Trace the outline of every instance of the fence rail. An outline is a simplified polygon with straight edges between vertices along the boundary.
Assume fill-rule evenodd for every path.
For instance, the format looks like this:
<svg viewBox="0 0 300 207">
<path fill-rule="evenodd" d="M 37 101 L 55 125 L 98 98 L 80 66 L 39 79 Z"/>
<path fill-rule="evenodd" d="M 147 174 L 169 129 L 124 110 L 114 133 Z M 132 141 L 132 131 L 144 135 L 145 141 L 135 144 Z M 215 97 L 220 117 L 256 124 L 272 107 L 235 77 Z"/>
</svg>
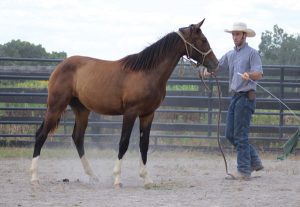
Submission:
<svg viewBox="0 0 300 207">
<path fill-rule="evenodd" d="M 186 64 L 179 64 L 168 82 L 167 94 L 161 106 L 156 112 L 151 132 L 151 143 L 157 145 L 172 144 L 176 145 L 181 143 L 193 146 L 214 145 L 216 137 L 216 121 L 218 102 L 218 97 L 216 93 L 216 86 L 214 80 L 206 80 L 212 91 L 207 92 L 196 77 L 193 70 Z M 42 120 L 46 109 L 47 87 L 27 87 L 25 83 L 32 82 L 47 81 L 52 70 L 43 71 L 39 65 L 30 66 L 30 72 L 26 71 L 21 65 L 15 64 L 9 67 L 1 66 L 1 62 L 35 62 L 35 64 L 41 62 L 58 63 L 62 60 L 0 58 L 0 141 L 7 144 L 12 140 L 20 139 L 32 143 L 35 131 Z M 262 146 L 267 148 L 274 145 L 278 147 L 283 142 L 296 130 L 299 124 L 289 111 L 258 87 L 257 94 L 257 107 L 250 130 L 250 136 L 252 141 L 263 143 Z M 260 84 L 265 87 L 282 100 L 299 116 L 300 112 L 300 66 L 264 66 L 264 77 Z M 118 143 L 119 139 L 121 126 L 121 116 L 100 116 L 92 113 L 89 119 L 89 123 L 86 135 L 91 141 L 108 142 Z M 63 138 L 71 136 L 74 118 L 70 109 L 68 108 L 60 123 L 57 133 L 51 136 L 54 140 L 59 141 Z M 226 75 L 222 73 L 219 75 L 222 92 L 221 105 L 221 135 L 224 134 L 226 112 L 230 99 L 228 91 L 228 83 Z M 134 140 L 138 143 L 138 128 L 136 125 L 133 134 Z M 182 72 L 183 68 L 185 74 L 181 77 Z"/>
</svg>

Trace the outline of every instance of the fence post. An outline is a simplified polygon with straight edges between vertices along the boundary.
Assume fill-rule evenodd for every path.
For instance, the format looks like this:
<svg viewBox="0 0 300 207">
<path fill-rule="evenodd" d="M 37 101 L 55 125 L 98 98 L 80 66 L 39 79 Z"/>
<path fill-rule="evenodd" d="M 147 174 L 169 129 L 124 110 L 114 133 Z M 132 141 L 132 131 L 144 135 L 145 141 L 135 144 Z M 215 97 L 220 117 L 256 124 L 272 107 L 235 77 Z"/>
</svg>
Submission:
<svg viewBox="0 0 300 207">
<path fill-rule="evenodd" d="M 282 104 L 280 104 L 280 112 L 279 117 L 280 115 L 279 131 L 279 138 L 283 138 L 283 128 L 282 130 L 284 123 L 283 119 L 284 117 L 284 108 Z M 281 67 L 280 70 L 280 99 L 283 100 L 284 98 L 284 85 L 283 87 L 284 79 L 284 67 Z"/>
<path fill-rule="evenodd" d="M 212 133 L 212 120 L 213 106 L 212 108 L 213 103 L 211 102 L 213 102 L 212 98 L 213 94 L 213 83 L 211 79 L 209 79 L 209 88 L 210 90 L 208 96 L 208 115 L 207 113 L 208 119 L 208 137 L 211 137 Z"/>
</svg>

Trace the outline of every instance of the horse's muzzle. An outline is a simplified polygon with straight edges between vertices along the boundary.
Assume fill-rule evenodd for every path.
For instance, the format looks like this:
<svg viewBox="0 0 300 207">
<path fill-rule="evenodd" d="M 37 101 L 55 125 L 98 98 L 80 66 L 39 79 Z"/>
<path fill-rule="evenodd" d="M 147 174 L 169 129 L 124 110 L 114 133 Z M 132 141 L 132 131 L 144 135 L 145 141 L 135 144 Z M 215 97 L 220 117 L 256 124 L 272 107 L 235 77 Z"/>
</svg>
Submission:
<svg viewBox="0 0 300 207">
<path fill-rule="evenodd" d="M 207 67 L 207 71 L 210 72 L 214 72 L 218 70 L 219 66 L 219 62 L 217 61 L 218 62 L 214 62 L 210 61 L 208 65 L 205 67 Z"/>
</svg>

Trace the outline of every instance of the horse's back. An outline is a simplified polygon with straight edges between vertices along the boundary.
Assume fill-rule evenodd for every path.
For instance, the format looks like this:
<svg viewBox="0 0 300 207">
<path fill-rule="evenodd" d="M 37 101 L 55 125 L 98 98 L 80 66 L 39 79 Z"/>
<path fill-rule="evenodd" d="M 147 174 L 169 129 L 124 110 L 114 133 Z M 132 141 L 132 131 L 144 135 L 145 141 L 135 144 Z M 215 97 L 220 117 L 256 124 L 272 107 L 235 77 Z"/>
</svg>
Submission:
<svg viewBox="0 0 300 207">
<path fill-rule="evenodd" d="M 67 100 L 62 103 L 70 102 L 73 97 L 77 98 L 88 110 L 97 112 L 101 114 L 114 115 L 119 115 L 123 114 L 127 111 L 134 110 L 138 114 L 148 114 L 153 112 L 160 104 L 165 94 L 165 85 L 158 83 L 156 73 L 147 73 L 143 71 L 133 71 L 124 69 L 121 61 L 111 61 L 79 56 L 73 56 L 58 65 L 51 76 L 49 83 L 49 92 L 48 101 L 60 99 Z"/>
<path fill-rule="evenodd" d="M 57 94 L 64 94 L 59 96 L 70 101 L 72 97 L 76 97 L 87 109 L 101 113 L 110 114 L 114 113 L 117 114 L 121 112 L 122 105 L 121 100 L 121 90 L 122 68 L 118 61 L 110 61 L 81 56 L 73 56 L 68 58 L 57 66 L 50 77 L 48 91 L 49 89 L 48 103 L 51 98 L 51 94 L 56 94 L 54 98 L 58 97 Z"/>
<path fill-rule="evenodd" d="M 49 85 L 50 89 L 53 84 L 60 84 L 58 83 L 75 87 L 76 83 L 82 81 L 86 82 L 90 81 L 94 79 L 98 76 L 104 76 L 108 73 L 110 73 L 110 70 L 116 61 L 101 60 L 99 59 L 83 56 L 73 56 L 66 59 L 55 68 L 50 77 L 49 81 Z"/>
</svg>

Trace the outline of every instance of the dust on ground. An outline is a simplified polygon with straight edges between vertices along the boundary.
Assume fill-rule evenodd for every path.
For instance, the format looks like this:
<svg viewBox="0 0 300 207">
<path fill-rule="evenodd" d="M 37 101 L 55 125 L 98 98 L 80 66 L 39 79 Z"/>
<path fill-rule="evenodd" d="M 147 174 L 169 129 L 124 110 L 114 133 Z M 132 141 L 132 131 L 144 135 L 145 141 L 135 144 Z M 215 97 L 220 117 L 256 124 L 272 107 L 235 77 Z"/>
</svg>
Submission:
<svg viewBox="0 0 300 207">
<path fill-rule="evenodd" d="M 150 189 L 144 189 L 142 180 L 138 177 L 139 163 L 139 156 L 136 151 L 127 153 L 122 166 L 122 178 L 123 188 L 118 190 L 113 188 L 113 179 L 112 170 L 118 153 L 111 151 L 102 151 L 99 156 L 89 156 L 91 165 L 99 179 L 99 183 L 90 183 L 82 168 L 80 160 L 77 156 L 64 158 L 60 157 L 41 157 L 39 161 L 39 173 L 40 181 L 39 185 L 31 185 L 29 169 L 31 162 L 31 158 L 0 158 L 0 206 L 20 206 L 24 207 L 39 206 L 60 206 L 65 207 L 70 206 L 99 206 L 104 207 L 127 206 L 133 207 L 164 206 L 176 207 L 183 206 L 231 207 L 256 206 L 300 206 L 300 161 L 296 156 L 284 161 L 276 161 L 276 155 L 262 155 L 265 171 L 252 173 L 253 177 L 250 181 L 226 180 L 224 164 L 221 156 L 211 153 L 207 154 L 198 152 L 155 152 L 149 154 L 147 166 L 149 173 L 156 185 Z M 235 155 L 227 156 L 230 171 L 235 170 Z"/>
</svg>

